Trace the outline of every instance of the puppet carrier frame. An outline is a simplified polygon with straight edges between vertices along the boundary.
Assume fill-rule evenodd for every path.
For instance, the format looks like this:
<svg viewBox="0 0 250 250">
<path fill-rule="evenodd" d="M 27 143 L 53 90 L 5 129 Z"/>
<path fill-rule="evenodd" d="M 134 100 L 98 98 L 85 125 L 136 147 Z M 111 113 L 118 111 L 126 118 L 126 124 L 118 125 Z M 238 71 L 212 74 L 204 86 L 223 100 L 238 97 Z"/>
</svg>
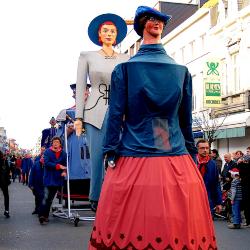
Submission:
<svg viewBox="0 0 250 250">
<path fill-rule="evenodd" d="M 59 204 L 53 204 L 52 207 L 52 216 L 57 218 L 66 219 L 70 220 L 74 225 L 76 228 L 78 225 L 79 221 L 93 221 L 95 220 L 95 216 L 82 216 L 80 215 L 80 211 L 91 211 L 90 205 L 89 204 L 85 204 L 80 208 L 72 208 L 71 205 L 71 201 L 89 201 L 88 197 L 89 187 L 90 180 L 88 179 L 79 180 L 79 182 L 77 182 L 72 187 L 72 183 L 75 181 L 70 180 L 69 171 L 69 166 L 67 136 L 66 126 L 65 125 L 64 132 L 65 146 L 65 150 L 67 154 L 67 178 L 63 186 L 60 191 L 57 192 L 57 198 L 59 198 Z M 71 193 L 71 189 L 75 189 L 76 186 L 81 185 L 81 181 L 82 181 L 84 193 L 78 194 L 80 193 L 72 194 Z M 64 208 L 63 205 L 63 200 L 65 200 L 66 205 Z"/>
</svg>

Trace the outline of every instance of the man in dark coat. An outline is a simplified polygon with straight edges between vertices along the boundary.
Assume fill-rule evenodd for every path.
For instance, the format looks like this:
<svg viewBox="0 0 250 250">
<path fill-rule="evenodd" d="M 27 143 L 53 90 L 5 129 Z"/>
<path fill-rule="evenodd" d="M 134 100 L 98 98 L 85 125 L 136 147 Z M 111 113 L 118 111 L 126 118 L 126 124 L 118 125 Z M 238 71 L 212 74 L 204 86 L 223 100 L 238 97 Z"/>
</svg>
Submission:
<svg viewBox="0 0 250 250">
<path fill-rule="evenodd" d="M 38 214 L 39 209 L 42 203 L 42 202 L 44 195 L 44 187 L 43 183 L 44 171 L 44 156 L 43 156 L 45 149 L 45 147 L 41 147 L 40 155 L 36 157 L 33 165 L 30 171 L 29 178 L 29 187 L 32 191 L 35 197 L 35 208 L 32 214 Z"/>
<path fill-rule="evenodd" d="M 221 203 L 222 205 L 222 194 L 220 186 L 218 168 L 217 170 L 216 162 L 209 157 L 209 143 L 205 140 L 199 140 L 196 145 L 197 145 L 198 153 L 197 157 L 198 167 L 203 178 L 207 192 L 210 207 L 212 215 L 213 215 L 214 211 L 214 207 L 216 212 L 220 212 L 222 208 Z"/>
<path fill-rule="evenodd" d="M 250 227 L 250 146 L 249 148 L 248 146 L 246 155 L 243 156 L 241 160 L 238 160 L 238 164 L 237 167 L 239 168 L 240 178 L 241 178 L 242 192 L 243 197 L 242 202 L 244 212 L 245 220 L 246 220 L 244 224 L 243 225 L 247 227 Z"/>
<path fill-rule="evenodd" d="M 230 188 L 232 179 L 231 178 L 231 173 L 230 175 L 229 171 L 236 167 L 237 169 L 237 165 L 236 162 L 233 161 L 230 153 L 226 153 L 224 156 L 225 163 L 221 174 L 223 185 L 223 190 L 224 190 L 228 191 Z"/>
<path fill-rule="evenodd" d="M 9 196 L 8 187 L 10 183 L 10 168 L 7 160 L 5 155 L 0 151 L 0 187 L 3 193 L 4 197 L 4 203 L 5 209 L 4 214 L 6 218 L 8 218 L 10 217 L 9 212 Z"/>
</svg>

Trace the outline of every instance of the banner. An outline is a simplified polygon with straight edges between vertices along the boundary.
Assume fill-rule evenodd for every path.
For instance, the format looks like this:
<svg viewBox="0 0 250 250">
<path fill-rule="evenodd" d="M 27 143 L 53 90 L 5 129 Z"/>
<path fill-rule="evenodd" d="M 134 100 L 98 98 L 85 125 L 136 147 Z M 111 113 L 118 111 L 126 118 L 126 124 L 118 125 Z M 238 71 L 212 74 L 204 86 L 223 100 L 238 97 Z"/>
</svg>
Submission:
<svg viewBox="0 0 250 250">
<path fill-rule="evenodd" d="M 208 58 L 205 62 L 205 63 L 203 71 L 204 93 L 204 107 L 210 107 L 208 108 L 215 107 L 220 107 L 221 105 L 221 61 L 217 58 Z"/>
</svg>

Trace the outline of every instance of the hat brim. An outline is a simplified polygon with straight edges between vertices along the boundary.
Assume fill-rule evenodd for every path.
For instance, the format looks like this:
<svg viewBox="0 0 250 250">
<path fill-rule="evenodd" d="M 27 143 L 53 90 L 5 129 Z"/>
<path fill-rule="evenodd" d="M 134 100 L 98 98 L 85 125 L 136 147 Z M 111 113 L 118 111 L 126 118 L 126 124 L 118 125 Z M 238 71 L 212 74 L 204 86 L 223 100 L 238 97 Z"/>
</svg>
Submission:
<svg viewBox="0 0 250 250">
<path fill-rule="evenodd" d="M 151 8 L 147 6 L 139 6 L 136 11 L 134 22 L 134 29 L 139 36 L 143 36 L 143 30 L 141 30 L 141 28 L 139 24 L 139 20 L 143 17 L 148 15 L 149 16 L 153 16 L 163 21 L 165 25 L 167 24 L 172 17 L 172 16 L 162 13 L 155 9 Z"/>
<path fill-rule="evenodd" d="M 116 45 L 117 44 L 121 43 L 124 38 L 126 37 L 127 31 L 127 26 L 125 20 L 123 19 L 119 16 L 115 14 L 109 13 L 105 13 L 107 14 L 103 14 L 96 17 L 90 22 L 88 29 L 88 34 L 91 41 L 95 44 L 99 46 L 102 46 L 99 41 L 99 36 L 98 31 L 101 24 L 108 21 L 113 22 L 117 29 Z"/>
</svg>

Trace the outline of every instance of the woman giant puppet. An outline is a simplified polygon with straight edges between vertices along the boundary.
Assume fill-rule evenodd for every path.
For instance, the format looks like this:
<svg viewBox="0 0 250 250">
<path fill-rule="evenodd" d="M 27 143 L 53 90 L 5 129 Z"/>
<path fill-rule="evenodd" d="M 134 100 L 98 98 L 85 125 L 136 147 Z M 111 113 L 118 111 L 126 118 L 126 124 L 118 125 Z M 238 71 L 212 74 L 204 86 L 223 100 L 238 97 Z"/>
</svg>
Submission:
<svg viewBox="0 0 250 250">
<path fill-rule="evenodd" d="M 89 246 L 89 250 L 127 249 L 140 250 L 146 249 L 155 250 L 171 249 L 178 250 L 188 249 L 198 250 L 217 249 L 212 220 L 205 187 L 198 169 L 191 157 L 195 158 L 197 152 L 194 142 L 192 131 L 192 80 L 190 74 L 185 66 L 177 64 L 172 58 L 168 56 L 161 42 L 161 36 L 164 26 L 171 17 L 147 6 L 139 6 L 136 12 L 134 23 L 134 29 L 143 39 L 143 43 L 136 55 L 127 62 L 117 65 L 112 74 L 110 103 L 107 121 L 107 132 L 104 143 L 104 148 L 109 164 L 104 182 Z"/>
<path fill-rule="evenodd" d="M 117 64 L 127 61 L 130 58 L 124 54 L 119 54 L 113 50 L 113 46 L 118 44 L 125 38 L 127 31 L 127 27 L 125 21 L 117 15 L 108 13 L 100 15 L 93 19 L 90 24 L 88 30 L 88 35 L 92 42 L 101 47 L 101 49 L 97 51 L 82 52 L 79 58 L 77 74 L 76 99 L 76 118 L 78 118 L 75 124 L 77 134 L 81 133 L 83 121 L 85 123 L 86 135 L 90 151 L 91 163 L 91 178 L 89 199 L 90 199 L 92 205 L 92 209 L 96 209 L 99 198 L 104 173 L 102 145 L 105 129 L 106 131 L 106 113 L 109 102 L 109 97 L 111 73 Z M 86 90 L 87 79 L 90 79 L 91 89 L 91 93 L 87 100 L 86 105 L 84 102 L 84 93 Z"/>
</svg>

